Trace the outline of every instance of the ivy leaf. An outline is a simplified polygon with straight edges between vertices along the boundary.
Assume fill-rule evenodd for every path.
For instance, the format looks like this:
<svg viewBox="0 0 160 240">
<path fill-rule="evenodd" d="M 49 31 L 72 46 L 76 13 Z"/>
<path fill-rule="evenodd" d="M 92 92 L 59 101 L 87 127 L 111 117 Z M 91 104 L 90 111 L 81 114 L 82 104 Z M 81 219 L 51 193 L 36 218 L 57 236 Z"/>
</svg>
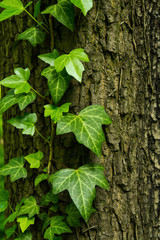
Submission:
<svg viewBox="0 0 160 240">
<path fill-rule="evenodd" d="M 20 217 L 17 219 L 17 223 L 18 221 L 20 224 L 20 227 L 23 234 L 25 231 L 29 226 L 34 224 L 35 218 L 33 218 L 29 219 L 28 217 L 24 216 Z"/>
<path fill-rule="evenodd" d="M 21 111 L 28 105 L 35 100 L 36 96 L 37 95 L 33 92 L 29 92 L 28 94 L 22 93 L 24 94 L 19 94 L 15 95 L 14 92 L 14 90 L 10 90 L 10 92 L 9 90 L 7 94 L 0 102 L 0 114 L 1 114 L 17 103 L 18 103 L 19 107 Z"/>
<path fill-rule="evenodd" d="M 35 187 L 41 182 L 48 179 L 48 174 L 47 174 L 41 173 L 43 174 L 38 175 L 35 180 L 34 185 L 35 183 Z"/>
<path fill-rule="evenodd" d="M 41 1 L 42 0 L 39 0 L 36 4 L 34 8 L 34 18 L 38 18 L 37 17 L 40 13 Z"/>
<path fill-rule="evenodd" d="M 54 105 L 49 104 L 44 106 L 45 110 L 44 115 L 46 117 L 51 116 L 51 119 L 55 122 L 53 123 L 57 123 L 57 121 L 61 119 L 63 115 L 63 113 L 67 113 L 69 111 L 69 107 L 71 103 L 66 103 L 62 105 L 63 106 L 58 107 Z"/>
<path fill-rule="evenodd" d="M 82 61 L 89 62 L 89 61 L 88 57 L 86 53 L 84 53 L 84 49 L 79 48 L 79 49 L 72 50 L 69 54 L 66 54 L 62 55 L 55 60 L 55 68 L 57 72 L 61 72 L 63 69 L 65 67 L 68 74 L 72 76 L 80 82 L 81 82 L 82 78 L 82 74 L 84 70 L 84 66 L 83 65 L 80 61 L 80 60 Z"/>
<path fill-rule="evenodd" d="M 42 71 L 41 75 L 47 78 L 48 80 L 48 86 L 53 100 L 56 105 L 61 99 L 68 88 L 71 80 L 71 76 L 67 73 L 65 69 L 62 71 L 58 73 L 57 72 L 53 66 L 46 68 Z"/>
<path fill-rule="evenodd" d="M 47 63 L 51 66 L 54 66 L 54 62 L 57 57 L 59 57 L 59 54 L 57 50 L 55 48 L 52 53 L 48 53 L 40 55 L 37 57 L 39 58 L 43 61 Z"/>
<path fill-rule="evenodd" d="M 83 166 L 76 170 L 72 169 L 64 169 L 59 171 L 54 174 L 53 175 L 53 190 L 54 194 L 57 194 L 65 190 L 68 190 L 71 197 L 74 203 L 80 212 L 85 221 L 87 222 L 90 216 L 92 207 L 92 203 L 95 197 L 95 187 L 96 185 L 107 190 L 109 187 L 108 183 L 104 176 L 103 171 L 104 171 L 104 167 L 98 164 L 87 164 Z"/>
<path fill-rule="evenodd" d="M 21 203 L 18 203 L 16 207 L 15 212 L 14 212 L 11 214 L 9 216 L 4 222 L 4 226 L 7 222 L 14 222 L 15 218 L 17 217 L 21 206 L 25 200 L 25 198 L 21 198 L 23 199 L 19 202 Z"/>
<path fill-rule="evenodd" d="M 74 5 L 81 9 L 82 13 L 86 16 L 87 12 L 93 7 L 93 0 L 70 0 Z"/>
<path fill-rule="evenodd" d="M 15 68 L 14 71 L 16 75 L 12 75 L 0 81 L 0 84 L 6 87 L 12 88 L 16 89 L 14 91 L 15 94 L 25 93 L 27 93 L 29 92 L 31 87 L 29 83 L 27 82 L 29 79 L 30 75 L 30 71 L 27 67 L 26 69 L 20 68 Z"/>
<path fill-rule="evenodd" d="M 36 214 L 39 214 L 39 206 L 37 204 L 35 197 L 31 196 L 29 198 L 25 200 L 24 204 L 20 209 L 18 216 L 26 214 L 28 214 L 30 219 L 31 218 Z"/>
<path fill-rule="evenodd" d="M 36 123 L 37 119 L 37 117 L 35 113 L 32 114 L 28 113 L 24 113 L 24 115 L 22 118 L 21 116 L 13 118 L 7 121 L 9 123 L 19 129 L 23 129 L 22 134 L 32 135 L 33 136 L 35 131 L 35 127 L 34 124 Z"/>
<path fill-rule="evenodd" d="M 35 27 L 32 27 L 28 29 L 27 30 L 20 34 L 19 33 L 18 40 L 28 40 L 33 47 L 36 47 L 37 44 L 41 44 L 44 41 L 45 37 L 45 33 L 40 30 L 39 29 Z"/>
<path fill-rule="evenodd" d="M 62 240 L 62 237 L 60 236 L 58 237 L 54 236 L 53 240 Z"/>
<path fill-rule="evenodd" d="M 73 232 L 71 230 L 63 220 L 65 218 L 62 216 L 56 216 L 52 218 L 50 225 L 50 227 L 45 231 L 44 236 L 45 239 L 53 240 L 54 238 L 54 234 L 58 234 L 59 235 L 63 233 L 69 233 Z"/>
<path fill-rule="evenodd" d="M 50 6 L 41 13 L 44 14 L 50 14 L 55 17 L 58 21 L 64 25 L 72 31 L 73 31 L 74 27 L 74 11 L 73 4 L 68 0 L 59 0 L 57 4 Z"/>
<path fill-rule="evenodd" d="M 21 111 L 27 106 L 31 103 L 36 99 L 36 93 L 32 91 L 27 94 L 25 94 L 21 95 L 18 101 L 18 104 Z"/>
<path fill-rule="evenodd" d="M 4 212 L 8 206 L 9 194 L 9 192 L 5 190 L 0 190 L 0 212 Z"/>
<path fill-rule="evenodd" d="M 15 225 L 9 228 L 5 231 L 5 234 L 8 236 L 6 238 L 8 239 L 12 236 L 15 231 L 17 227 L 16 223 Z"/>
<path fill-rule="evenodd" d="M 59 205 L 56 204 L 52 205 L 49 209 L 50 211 L 57 212 L 58 208 L 58 206 Z"/>
<path fill-rule="evenodd" d="M 23 168 L 24 164 L 25 161 L 23 156 L 20 157 L 11 159 L 8 164 L 7 164 L 0 168 L 0 175 L 5 176 L 10 175 L 11 182 L 13 182 L 21 178 L 26 178 L 27 176 L 27 172 L 25 168 Z"/>
<path fill-rule="evenodd" d="M 14 239 L 17 240 L 32 240 L 32 236 L 31 232 L 27 231 L 25 231 L 25 232 L 19 235 L 18 238 Z"/>
<path fill-rule="evenodd" d="M 23 10 L 24 12 L 24 8 L 22 2 L 19 0 L 13 0 L 15 1 L 9 0 L 5 0 L 1 2 L 0 3 L 0 7 L 4 8 L 6 9 L 2 11 L 0 15 L 0 21 L 2 21 L 13 16 L 14 15 L 19 15 Z"/>
<path fill-rule="evenodd" d="M 30 168 L 39 168 L 40 166 L 40 162 L 44 155 L 42 155 L 44 154 L 40 151 L 37 152 L 32 154 L 30 154 L 24 157 L 30 164 Z"/>
<path fill-rule="evenodd" d="M 45 195 L 42 197 L 41 202 L 40 201 L 41 206 L 48 206 L 51 201 L 53 204 L 57 204 L 58 202 L 58 196 L 52 193 L 54 192 L 52 190 L 50 191 Z"/>
<path fill-rule="evenodd" d="M 80 112 L 78 116 L 73 114 L 68 113 L 59 120 L 57 124 L 57 133 L 58 135 L 66 133 L 73 132 L 75 135 L 78 142 L 84 145 L 94 152 L 98 157 L 101 157 L 101 148 L 102 144 L 105 140 L 105 137 L 102 128 L 102 124 L 108 124 L 112 123 L 110 118 L 105 111 L 103 106 L 97 105 L 92 105 L 87 107 Z"/>
<path fill-rule="evenodd" d="M 81 215 L 74 203 L 73 202 L 71 203 L 66 207 L 65 212 L 68 216 L 67 215 L 67 219 L 66 219 L 68 224 L 72 227 L 76 227 L 80 226 L 80 222 L 79 217 L 80 219 Z"/>
</svg>

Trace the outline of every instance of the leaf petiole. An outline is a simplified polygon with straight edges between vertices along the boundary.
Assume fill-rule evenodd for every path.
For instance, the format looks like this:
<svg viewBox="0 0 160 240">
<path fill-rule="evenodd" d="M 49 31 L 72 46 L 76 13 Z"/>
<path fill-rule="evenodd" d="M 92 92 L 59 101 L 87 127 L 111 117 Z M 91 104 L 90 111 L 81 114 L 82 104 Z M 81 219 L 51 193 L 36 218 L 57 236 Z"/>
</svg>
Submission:
<svg viewBox="0 0 160 240">
<path fill-rule="evenodd" d="M 49 144 L 50 144 L 50 141 L 49 141 L 40 133 L 36 127 L 35 128 L 35 129 L 39 136 L 40 135 L 42 139 L 43 137 L 43 140 Z"/>
<path fill-rule="evenodd" d="M 45 99 L 45 96 L 42 95 L 33 88 L 31 87 L 32 90 L 43 99 Z"/>
<path fill-rule="evenodd" d="M 25 9 L 24 10 L 36 23 L 41 26 L 43 30 L 49 34 L 50 34 L 48 30 L 38 21 Z"/>
</svg>

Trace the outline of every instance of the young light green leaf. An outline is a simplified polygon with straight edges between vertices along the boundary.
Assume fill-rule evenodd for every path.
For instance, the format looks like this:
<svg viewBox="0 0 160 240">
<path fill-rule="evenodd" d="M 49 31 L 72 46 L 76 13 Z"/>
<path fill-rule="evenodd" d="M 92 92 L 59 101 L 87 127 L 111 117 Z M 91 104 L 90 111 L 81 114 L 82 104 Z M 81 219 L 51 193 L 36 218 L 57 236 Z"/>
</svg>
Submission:
<svg viewBox="0 0 160 240">
<path fill-rule="evenodd" d="M 22 134 L 32 135 L 33 136 L 35 131 L 35 127 L 34 124 L 36 123 L 37 119 L 37 117 L 35 113 L 32 114 L 28 113 L 24 113 L 24 115 L 22 118 L 21 116 L 13 118 L 7 121 L 9 123 L 19 129 L 23 129 Z"/>
<path fill-rule="evenodd" d="M 11 159 L 8 164 L 7 164 L 0 168 L 0 175 L 5 176 L 10 175 L 11 182 L 13 182 L 21 178 L 26 178 L 27 176 L 27 172 L 25 168 L 23 166 L 25 161 L 23 156 L 20 157 Z"/>
<path fill-rule="evenodd" d="M 26 214 L 28 214 L 30 219 L 31 218 L 36 214 L 39 214 L 39 210 L 40 210 L 39 206 L 37 204 L 35 197 L 31 196 L 29 198 L 25 200 L 24 204 L 20 209 L 19 214 L 18 212 L 18 216 Z"/>
<path fill-rule="evenodd" d="M 1 212 L 5 211 L 8 206 L 9 194 L 9 192 L 5 190 L 0 190 L 0 212 Z"/>
<path fill-rule="evenodd" d="M 19 204 L 18 202 L 15 210 L 15 212 L 14 212 L 10 215 L 9 216 L 4 222 L 4 226 L 7 222 L 14 222 L 15 218 L 17 217 L 21 206 L 25 200 L 25 198 L 22 198 L 22 199 Z"/>
<path fill-rule="evenodd" d="M 20 227 L 23 234 L 25 231 L 29 226 L 34 224 L 35 218 L 33 218 L 29 219 L 28 217 L 24 216 L 20 217 L 17 219 L 17 223 L 18 221 L 20 224 Z"/>
<path fill-rule="evenodd" d="M 83 65 L 80 61 L 80 60 L 82 61 L 89 62 L 89 61 L 88 57 L 86 53 L 84 53 L 84 49 L 79 48 L 72 51 L 68 54 L 66 54 L 62 55 L 55 60 L 55 68 L 57 72 L 61 72 L 63 69 L 65 67 L 68 74 L 72 76 L 80 82 L 81 82 L 82 78 L 82 74 L 84 70 L 84 66 Z"/>
<path fill-rule="evenodd" d="M 39 29 L 35 27 L 32 27 L 28 29 L 27 30 L 20 34 L 19 33 L 18 40 L 28 40 L 34 48 L 35 47 L 36 47 L 37 44 L 41 44 L 44 41 L 45 37 L 45 33 L 43 32 Z"/>
<path fill-rule="evenodd" d="M 66 207 L 65 212 L 68 216 L 67 215 L 67 219 L 66 219 L 68 224 L 70 225 L 68 226 L 75 227 L 79 227 L 80 225 L 80 220 L 79 220 L 81 216 L 81 215 L 74 203 L 73 202 L 71 203 Z"/>
<path fill-rule="evenodd" d="M 19 235 L 18 238 L 14 239 L 17 240 L 32 240 L 32 236 L 31 232 L 27 231 L 25 231 L 25 232 Z"/>
<path fill-rule="evenodd" d="M 1 2 L 0 3 L 0 7 L 4 8 L 6 9 L 2 11 L 0 15 L 0 21 L 2 21 L 13 16 L 14 15 L 19 15 L 23 10 L 24 12 L 24 8 L 22 2 L 19 0 L 5 0 Z"/>
<path fill-rule="evenodd" d="M 52 181 L 53 187 L 53 192 L 56 194 L 65 190 L 68 190 L 71 197 L 74 203 L 80 212 L 85 221 L 87 222 L 90 216 L 92 207 L 92 203 L 95 197 L 95 187 L 96 185 L 107 190 L 109 187 L 108 183 L 103 174 L 104 168 L 103 166 L 96 164 L 87 164 L 83 166 L 76 170 L 72 169 L 64 169 L 57 172 L 53 175 L 53 183 Z"/>
<path fill-rule="evenodd" d="M 48 174 L 43 173 L 39 175 L 38 175 L 35 180 L 34 185 L 35 183 L 35 187 L 41 182 L 48 179 Z"/>
<path fill-rule="evenodd" d="M 27 93 L 29 92 L 31 87 L 29 83 L 27 82 L 29 79 L 30 75 L 30 71 L 27 67 L 26 69 L 20 68 L 15 68 L 14 71 L 16 75 L 12 75 L 0 81 L 0 84 L 6 87 L 12 88 L 16 89 L 14 91 L 15 94 L 25 93 Z"/>
<path fill-rule="evenodd" d="M 58 3 L 54 5 L 50 6 L 41 13 L 44 14 L 50 14 L 54 16 L 57 20 L 68 28 L 72 31 L 73 31 L 74 27 L 74 11 L 73 4 L 68 0 L 60 0 L 62 1 L 58 1 Z"/>
<path fill-rule="evenodd" d="M 40 13 L 41 1 L 42 0 L 39 0 L 36 4 L 34 8 L 34 18 L 38 18 L 37 17 Z"/>
<path fill-rule="evenodd" d="M 39 58 L 43 61 L 47 63 L 51 66 L 54 66 L 54 62 L 57 57 L 59 57 L 59 54 L 57 50 L 55 48 L 54 51 L 52 53 L 48 53 L 40 55 L 37 57 Z"/>
<path fill-rule="evenodd" d="M 7 94 L 0 102 L 0 114 L 1 114 L 17 103 L 18 103 L 19 107 L 21 111 L 28 105 L 35 100 L 36 96 L 36 94 L 32 91 L 27 94 L 23 93 L 24 94 L 14 94 L 14 89 L 12 90 L 10 90 Z"/>
<path fill-rule="evenodd" d="M 45 195 L 44 194 L 40 202 L 41 206 L 48 206 L 51 201 L 53 204 L 57 204 L 58 202 L 58 196 L 52 193 L 54 192 L 52 190 L 49 192 Z"/>
<path fill-rule="evenodd" d="M 64 217 L 62 216 L 56 216 L 52 218 L 50 225 L 50 227 L 45 231 L 44 236 L 45 239 L 53 240 L 54 238 L 54 234 L 58 234 L 59 235 L 63 233 L 69 233 L 73 232 L 71 230 L 65 222 L 63 221 Z"/>
<path fill-rule="evenodd" d="M 57 121 L 61 119 L 63 115 L 63 113 L 67 113 L 69 111 L 69 107 L 71 103 L 66 103 L 62 105 L 63 106 L 58 107 L 54 105 L 49 104 L 44 106 L 45 110 L 44 115 L 46 117 L 51 116 L 51 119 L 55 122 L 53 123 L 57 123 Z"/>
<path fill-rule="evenodd" d="M 36 93 L 32 91 L 31 91 L 27 94 L 22 94 L 19 98 L 18 102 L 19 108 L 21 111 L 25 109 L 25 107 L 29 105 L 31 103 L 36 99 Z"/>
<path fill-rule="evenodd" d="M 40 151 L 37 152 L 32 154 L 30 154 L 24 157 L 30 164 L 30 168 L 39 168 L 40 166 L 40 162 L 42 159 L 44 155 L 42 155 L 44 154 Z"/>
<path fill-rule="evenodd" d="M 102 124 L 108 124 L 112 123 L 110 118 L 105 111 L 103 106 L 97 105 L 92 105 L 87 107 L 80 112 L 78 116 L 73 114 L 68 113 L 59 120 L 57 124 L 57 133 L 58 135 L 66 133 L 73 132 L 75 135 L 78 142 L 84 145 L 94 152 L 98 157 L 101 157 L 101 148 L 102 144 L 105 140 L 105 137 L 102 128 Z"/>
<path fill-rule="evenodd" d="M 14 225 L 6 230 L 5 233 L 7 237 L 5 238 L 8 239 L 12 236 L 15 231 L 17 227 L 16 223 L 15 225 Z"/>
<path fill-rule="evenodd" d="M 61 99 L 68 88 L 72 77 L 69 75 L 68 74 L 65 69 L 62 71 L 58 73 L 57 72 L 55 69 L 55 67 L 47 67 L 49 68 L 45 68 L 42 72 L 41 75 L 47 78 L 48 80 L 48 84 L 49 90 L 51 94 L 53 100 L 56 105 Z"/>
<path fill-rule="evenodd" d="M 82 13 L 86 16 L 87 12 L 93 7 L 93 0 L 70 0 L 74 5 L 81 9 Z"/>
</svg>

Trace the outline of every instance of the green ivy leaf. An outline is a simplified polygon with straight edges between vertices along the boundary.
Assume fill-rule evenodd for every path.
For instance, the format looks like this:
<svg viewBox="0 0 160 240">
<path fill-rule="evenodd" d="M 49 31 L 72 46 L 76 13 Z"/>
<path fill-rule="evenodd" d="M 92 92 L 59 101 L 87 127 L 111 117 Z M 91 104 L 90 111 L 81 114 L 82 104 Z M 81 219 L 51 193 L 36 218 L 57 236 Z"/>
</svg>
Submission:
<svg viewBox="0 0 160 240">
<path fill-rule="evenodd" d="M 43 196 L 40 202 L 41 206 L 48 206 L 51 201 L 53 204 L 57 204 L 58 202 L 58 196 L 52 193 L 54 192 L 52 190 L 50 191 L 45 195 Z"/>
<path fill-rule="evenodd" d="M 57 212 L 58 209 L 58 205 L 54 204 L 55 205 L 51 205 L 53 206 L 49 208 L 50 211 Z"/>
<path fill-rule="evenodd" d="M 44 41 L 45 37 L 45 33 L 40 30 L 39 29 L 35 27 L 32 27 L 28 29 L 27 30 L 20 34 L 19 33 L 18 40 L 28 40 L 33 47 L 36 47 L 37 44 L 41 44 Z"/>
<path fill-rule="evenodd" d="M 63 69 L 65 67 L 68 74 L 72 76 L 80 82 L 81 82 L 82 78 L 82 74 L 84 70 L 84 66 L 83 65 L 80 61 L 80 60 L 82 61 L 89 62 L 89 61 L 88 57 L 86 53 L 84 53 L 84 49 L 79 48 L 79 49 L 72 50 L 69 54 L 66 54 L 62 55 L 55 60 L 55 68 L 57 72 L 61 72 Z"/>
<path fill-rule="evenodd" d="M 9 228 L 5 231 L 5 233 L 7 237 L 6 238 L 8 239 L 12 236 L 15 231 L 17 227 L 16 223 L 15 225 Z"/>
<path fill-rule="evenodd" d="M 69 233 L 73 232 L 71 230 L 63 220 L 65 218 L 61 216 L 56 216 L 52 218 L 50 225 L 50 227 L 45 231 L 44 236 L 45 239 L 53 240 L 54 238 L 54 234 L 58 234 L 59 235 L 63 233 Z"/>
<path fill-rule="evenodd" d="M 74 203 L 73 202 L 71 203 L 66 207 L 65 212 L 68 216 L 67 215 L 67 219 L 66 219 L 68 224 L 70 225 L 68 226 L 75 227 L 79 227 L 80 225 L 80 220 L 79 220 L 81 216 L 81 215 Z"/>
<path fill-rule="evenodd" d="M 33 218 L 29 219 L 28 217 L 24 216 L 20 217 L 17 219 L 17 223 L 18 221 L 20 224 L 20 227 L 23 234 L 25 231 L 29 226 L 34 224 L 35 218 Z"/>
<path fill-rule="evenodd" d="M 19 108 L 21 111 L 25 109 L 25 107 L 29 105 L 31 103 L 36 99 L 36 93 L 32 91 L 27 94 L 22 94 L 19 99 L 18 102 Z"/>
<path fill-rule="evenodd" d="M 22 199 L 19 204 L 18 202 L 15 210 L 16 211 L 9 215 L 9 217 L 4 221 L 4 225 L 8 222 L 14 222 L 15 218 L 17 217 L 21 206 L 25 200 L 25 198 L 22 198 Z"/>
<path fill-rule="evenodd" d="M 103 106 L 99 105 L 92 105 L 87 107 L 80 112 L 78 116 L 73 114 L 68 113 L 59 120 L 57 124 L 57 133 L 58 135 L 66 133 L 73 132 L 75 135 L 78 142 L 84 145 L 94 152 L 98 157 L 101 157 L 101 148 L 102 144 L 105 140 L 105 137 L 102 128 L 102 124 L 108 124 L 112 123 L 110 118 L 105 111 Z"/>
<path fill-rule="evenodd" d="M 50 14 L 54 16 L 57 20 L 68 28 L 72 31 L 73 31 L 74 27 L 74 11 L 73 4 L 68 0 L 59 0 L 57 4 L 50 6 L 41 13 L 44 14 Z"/>
<path fill-rule="evenodd" d="M 29 198 L 25 200 L 24 204 L 20 209 L 18 216 L 26 214 L 30 215 L 29 216 L 29 218 L 32 218 L 35 214 L 39 214 L 39 210 L 40 210 L 39 206 L 37 204 L 35 197 L 31 196 Z"/>
<path fill-rule="evenodd" d="M 24 12 L 24 8 L 22 2 L 19 0 L 13 0 L 15 1 L 9 0 L 5 0 L 1 2 L 0 3 L 0 7 L 4 8 L 6 9 L 2 11 L 0 15 L 0 21 L 2 21 L 13 16 L 14 15 L 19 15 L 23 10 Z"/>
<path fill-rule="evenodd" d="M 19 235 L 18 238 L 14 239 L 17 240 L 32 240 L 32 236 L 31 232 L 27 231 L 25 231 L 25 232 Z"/>
<path fill-rule="evenodd" d="M 27 93 L 29 92 L 31 87 L 29 83 L 27 82 L 29 79 L 30 75 L 30 71 L 27 67 L 26 69 L 20 68 L 15 68 L 14 71 L 16 75 L 12 75 L 0 81 L 0 84 L 6 87 L 12 88 L 16 89 L 14 91 L 15 94 L 25 93 Z"/>
<path fill-rule="evenodd" d="M 21 178 L 26 178 L 27 176 L 27 172 L 25 168 L 23 168 L 24 164 L 25 161 L 23 156 L 20 157 L 11 159 L 8 164 L 7 164 L 0 168 L 0 175 L 5 176 L 10 175 L 11 182 L 13 182 Z"/>
<path fill-rule="evenodd" d="M 48 174 L 47 174 L 41 173 L 43 174 L 38 175 L 35 180 L 34 185 L 35 183 L 35 187 L 41 182 L 48 179 Z"/>
<path fill-rule="evenodd" d="M 51 66 L 54 66 L 54 62 L 57 57 L 59 57 L 59 54 L 57 50 L 55 48 L 52 53 L 48 53 L 40 55 L 37 57 L 39 58 L 43 61 L 47 63 Z"/>
<path fill-rule="evenodd" d="M 9 192 L 5 190 L 0 190 L 0 212 L 4 212 L 8 206 L 9 194 Z"/>
<path fill-rule="evenodd" d="M 38 18 L 37 17 L 40 13 L 41 1 L 42 0 L 39 0 L 36 4 L 34 8 L 34 18 Z"/>
<path fill-rule="evenodd" d="M 62 240 L 62 237 L 60 236 L 58 237 L 54 236 L 53 240 Z"/>
<path fill-rule="evenodd" d="M 49 90 L 51 94 L 53 100 L 56 105 L 61 99 L 68 88 L 71 80 L 71 76 L 69 75 L 68 74 L 65 69 L 62 71 L 58 73 L 57 72 L 55 69 L 55 67 L 47 67 L 49 68 L 45 68 L 42 72 L 41 75 L 47 78 L 48 80 L 48 84 Z"/>
<path fill-rule="evenodd" d="M 24 115 L 22 118 L 21 116 L 13 118 L 7 121 L 9 123 L 19 129 L 23 129 L 22 134 L 32 135 L 33 136 L 35 131 L 35 127 L 34 124 L 36 123 L 37 119 L 37 117 L 35 113 L 32 114 L 28 113 L 24 113 Z"/>
<path fill-rule="evenodd" d="M 80 212 L 85 221 L 87 222 L 90 216 L 92 207 L 92 203 L 95 197 L 95 187 L 96 185 L 107 190 L 109 187 L 108 183 L 103 174 L 104 168 L 103 166 L 96 164 L 87 164 L 83 166 L 76 170 L 72 169 L 64 169 L 59 171 L 54 174 L 53 175 L 53 183 L 52 181 L 53 186 L 53 190 L 54 194 L 57 194 L 65 190 L 68 190 L 71 197 L 74 203 Z"/>
<path fill-rule="evenodd" d="M 37 152 L 32 154 L 30 154 L 24 157 L 30 164 L 30 168 L 39 168 L 40 166 L 40 162 L 42 159 L 44 155 L 42 155 L 44 154 L 40 151 Z"/>
<path fill-rule="evenodd" d="M 63 115 L 63 113 L 67 113 L 69 111 L 69 107 L 71 103 L 66 103 L 62 105 L 63 106 L 58 107 L 54 105 L 49 104 L 44 106 L 45 110 L 44 115 L 46 117 L 51 116 L 51 119 L 55 122 L 53 123 L 57 123 L 57 121 L 61 119 Z"/>
<path fill-rule="evenodd" d="M 9 90 L 7 94 L 0 102 L 0 114 L 1 114 L 17 103 L 18 103 L 19 107 L 21 111 L 28 105 L 35 100 L 36 96 L 37 95 L 33 92 L 29 92 L 28 94 L 24 94 L 26 93 L 16 95 L 14 94 L 14 90 L 10 90 L 10 92 Z"/>
<path fill-rule="evenodd" d="M 86 16 L 87 12 L 93 7 L 93 0 L 70 0 L 74 5 L 81 9 L 82 13 Z"/>
</svg>

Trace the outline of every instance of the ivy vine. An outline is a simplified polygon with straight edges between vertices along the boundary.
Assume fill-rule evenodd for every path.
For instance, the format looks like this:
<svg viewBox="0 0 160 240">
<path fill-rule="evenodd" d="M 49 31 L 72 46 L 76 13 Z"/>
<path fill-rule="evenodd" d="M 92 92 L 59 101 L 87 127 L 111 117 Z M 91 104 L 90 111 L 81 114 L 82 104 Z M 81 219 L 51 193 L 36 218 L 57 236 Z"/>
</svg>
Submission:
<svg viewBox="0 0 160 240">
<path fill-rule="evenodd" d="M 44 108 L 44 117 L 50 117 L 52 121 L 51 127 L 52 131 L 50 138 L 47 138 L 40 133 L 36 127 L 37 119 L 36 113 L 25 113 L 8 120 L 7 122 L 18 129 L 22 129 L 22 134 L 33 136 L 36 131 L 49 146 L 50 151 L 48 161 L 48 166 L 43 169 L 43 173 L 37 173 L 34 183 L 36 188 L 42 181 L 47 181 L 51 187 L 50 191 L 39 200 L 34 196 L 28 196 L 28 198 L 23 198 L 13 210 L 9 203 L 9 193 L 5 190 L 0 190 L 0 212 L 4 212 L 9 205 L 12 212 L 10 216 L 5 220 L 4 225 L 8 222 L 13 223 L 12 227 L 6 230 L 6 238 L 9 239 L 14 233 L 18 234 L 16 240 L 32 240 L 32 234 L 29 226 L 35 224 L 35 216 L 36 214 L 43 223 L 42 232 L 44 235 L 44 239 L 53 240 L 61 240 L 64 233 L 71 233 L 73 227 L 80 226 L 80 220 L 81 216 L 87 223 L 90 216 L 95 210 L 93 207 L 93 202 L 96 192 L 95 185 L 108 190 L 109 186 L 103 172 L 104 170 L 103 166 L 93 163 L 86 164 L 77 169 L 73 169 L 65 168 L 53 173 L 51 171 L 51 165 L 53 162 L 53 141 L 57 135 L 73 132 L 78 142 L 84 145 L 96 154 L 100 159 L 102 143 L 106 140 L 101 126 L 111 124 L 111 120 L 105 111 L 103 106 L 97 105 L 92 105 L 85 108 L 77 115 L 69 113 L 69 108 L 71 103 L 66 103 L 60 106 L 58 105 L 60 101 L 70 84 L 71 79 L 74 78 L 81 83 L 84 69 L 83 62 L 89 62 L 89 58 L 82 48 L 72 50 L 69 54 L 59 55 L 58 51 L 55 49 L 50 53 L 39 55 L 38 58 L 50 65 L 41 72 L 41 75 L 45 77 L 48 81 L 48 87 L 51 98 L 44 96 L 31 86 L 28 81 L 30 78 L 30 72 L 29 68 L 24 69 L 20 67 L 14 69 L 15 74 L 7 77 L 0 81 L 0 84 L 10 89 L 0 103 L 0 114 L 1 114 L 16 104 L 18 104 L 20 111 L 24 110 L 29 104 L 36 100 L 37 96 L 48 101 Z M 93 0 L 58 0 L 57 4 L 48 7 L 41 12 L 41 1 L 37 1 L 32 15 L 27 9 L 31 2 L 24 6 L 20 0 L 4 0 L 0 2 L 0 6 L 3 10 L 0 14 L 0 22 L 25 11 L 34 21 L 35 25 L 18 35 L 17 40 L 28 40 L 33 47 L 44 42 L 46 34 L 52 34 L 52 30 L 45 18 L 46 13 L 53 16 L 62 24 L 72 31 L 74 30 L 74 10 L 75 6 L 81 9 L 82 13 L 86 16 L 87 12 L 93 7 Z M 9 175 L 12 182 L 22 178 L 27 178 L 26 162 L 28 162 L 31 169 L 39 169 L 43 158 L 43 153 L 39 149 L 36 153 L 32 153 L 26 156 L 17 157 L 9 160 L 7 164 L 0 168 L 0 175 L 5 176 Z M 58 194 L 67 189 L 72 201 L 65 209 L 66 216 L 59 215 L 58 203 L 59 201 Z M 44 22 L 38 22 L 37 17 L 40 14 L 44 15 Z M 21 232 L 17 231 L 17 224 L 19 224 Z M 54 134 L 54 128 L 56 128 L 56 134 Z M 48 210 L 44 212 L 43 207 Z M 48 215 L 48 211 L 53 213 Z"/>
</svg>

